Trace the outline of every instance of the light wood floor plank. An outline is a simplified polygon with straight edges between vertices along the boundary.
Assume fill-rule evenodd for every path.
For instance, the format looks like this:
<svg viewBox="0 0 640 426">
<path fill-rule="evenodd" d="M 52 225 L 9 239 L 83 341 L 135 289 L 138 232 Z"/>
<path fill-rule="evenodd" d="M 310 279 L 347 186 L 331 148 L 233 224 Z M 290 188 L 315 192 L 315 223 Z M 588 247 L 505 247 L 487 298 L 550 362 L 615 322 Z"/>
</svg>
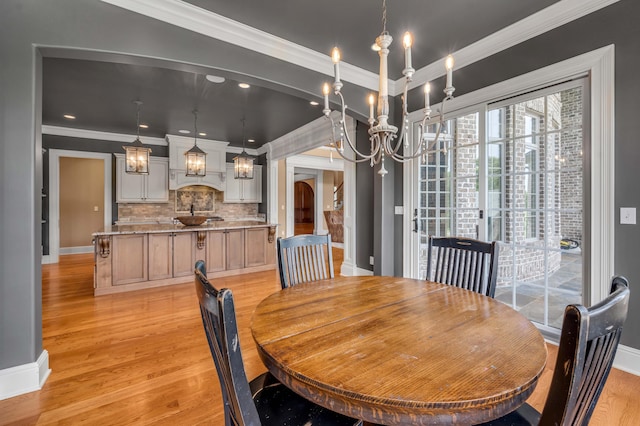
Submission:
<svg viewBox="0 0 640 426">
<path fill-rule="evenodd" d="M 0 425 L 207 425 L 223 425 L 222 404 L 217 376 L 203 332 L 196 295 L 192 283 L 97 297 L 93 297 L 93 259 L 91 255 L 62 256 L 59 264 L 43 265 L 43 347 L 49 351 L 52 372 L 43 390 L 0 401 Z M 236 302 L 241 344 L 248 377 L 254 377 L 265 371 L 255 349 L 249 328 L 253 309 L 266 296 L 280 289 L 276 270 L 213 280 L 216 286 L 232 288 Z M 614 369 L 608 381 L 590 425 L 640 425 L 640 378 Z M 542 408 L 550 380 L 556 352 L 555 347 L 549 345 L 549 360 L 544 374 L 530 401 L 538 410 Z M 335 266 L 338 272 L 342 257 L 342 250 L 334 248 Z"/>
</svg>

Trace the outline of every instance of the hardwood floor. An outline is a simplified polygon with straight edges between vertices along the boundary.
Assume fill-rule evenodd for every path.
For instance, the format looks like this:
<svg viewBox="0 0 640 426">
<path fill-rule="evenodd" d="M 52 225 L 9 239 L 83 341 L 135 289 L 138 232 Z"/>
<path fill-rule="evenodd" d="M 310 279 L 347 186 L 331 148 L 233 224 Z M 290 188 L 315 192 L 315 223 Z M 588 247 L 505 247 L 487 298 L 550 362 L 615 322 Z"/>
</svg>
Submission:
<svg viewBox="0 0 640 426">
<path fill-rule="evenodd" d="M 155 424 L 180 425 L 223 425 L 222 406 L 217 376 L 203 332 L 196 295 L 192 283 L 97 297 L 93 296 L 93 259 L 91 255 L 61 256 L 59 264 L 43 265 L 43 347 L 49 351 L 51 374 L 42 390 L 0 401 L 0 425 L 90 424 L 95 425 Z M 265 370 L 256 353 L 249 327 L 253 310 L 258 302 L 280 288 L 276 270 L 214 280 L 216 286 L 232 288 L 235 297 L 242 350 L 248 377 L 252 378 Z M 640 425 L 640 377 L 614 370 L 611 374 L 590 425 Z M 529 402 L 540 410 L 548 388 L 555 356 L 554 346 L 550 347 L 547 369 Z M 334 249 L 336 270 L 341 262 L 342 250 Z"/>
</svg>

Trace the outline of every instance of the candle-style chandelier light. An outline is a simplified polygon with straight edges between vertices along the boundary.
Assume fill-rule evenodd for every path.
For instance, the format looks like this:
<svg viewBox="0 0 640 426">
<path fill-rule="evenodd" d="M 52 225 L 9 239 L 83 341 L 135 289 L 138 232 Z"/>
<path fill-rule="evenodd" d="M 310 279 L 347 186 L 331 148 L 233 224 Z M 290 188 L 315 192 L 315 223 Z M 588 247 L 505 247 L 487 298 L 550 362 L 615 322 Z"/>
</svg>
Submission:
<svg viewBox="0 0 640 426">
<path fill-rule="evenodd" d="M 333 91 L 340 99 L 341 113 L 339 122 L 337 126 L 330 114 L 328 96 L 330 92 L 330 85 L 326 82 L 323 87 L 324 103 L 323 114 L 331 120 L 332 136 L 336 150 L 346 161 L 359 162 L 369 161 L 371 165 L 380 164 L 379 174 L 384 177 L 387 173 L 384 164 L 385 156 L 399 162 L 405 162 L 425 154 L 435 143 L 439 138 L 441 130 L 444 126 L 444 108 L 445 102 L 453 98 L 454 89 L 452 82 L 453 59 L 450 54 L 445 60 L 446 74 L 446 85 L 444 89 L 445 97 L 442 102 L 439 112 L 439 121 L 435 137 L 431 141 L 427 141 L 427 121 L 431 119 L 431 110 L 429 98 L 430 90 L 430 84 L 426 83 L 424 87 L 424 117 L 419 127 L 419 141 L 413 153 L 406 155 L 401 150 L 402 145 L 409 147 L 407 133 L 408 126 L 407 95 L 409 85 L 415 72 L 411 63 L 411 54 L 412 36 L 409 32 L 405 33 L 403 43 L 405 51 L 405 67 L 402 73 L 405 77 L 405 84 L 402 100 L 402 125 L 400 136 L 397 136 L 398 128 L 389 124 L 388 75 L 387 58 L 392 38 L 386 30 L 386 0 L 383 0 L 383 12 L 382 17 L 383 31 L 376 39 L 373 48 L 378 51 L 380 58 L 379 88 L 377 103 L 377 119 L 374 116 L 375 99 L 373 93 L 369 97 L 369 131 L 371 146 L 370 153 L 366 154 L 358 151 L 350 138 L 346 128 L 346 105 L 341 90 L 343 84 L 340 79 L 339 64 L 341 59 L 339 50 L 336 46 L 332 52 L 332 60 L 334 64 L 334 74 Z M 344 155 L 344 143 L 345 139 L 357 158 L 351 159 Z M 336 128 L 339 128 L 340 136 L 336 138 Z"/>
</svg>

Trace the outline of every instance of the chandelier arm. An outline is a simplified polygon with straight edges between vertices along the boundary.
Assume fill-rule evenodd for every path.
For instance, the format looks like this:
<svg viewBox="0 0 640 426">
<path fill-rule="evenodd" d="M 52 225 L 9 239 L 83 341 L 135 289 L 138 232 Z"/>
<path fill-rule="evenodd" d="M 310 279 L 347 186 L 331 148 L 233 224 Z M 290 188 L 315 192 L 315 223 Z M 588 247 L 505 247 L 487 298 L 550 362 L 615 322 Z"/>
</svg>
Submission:
<svg viewBox="0 0 640 426">
<path fill-rule="evenodd" d="M 370 161 L 370 158 L 359 158 L 353 159 L 346 157 L 342 151 L 342 150 L 336 148 L 335 150 L 343 159 L 352 163 L 360 163 L 368 161 Z"/>
<path fill-rule="evenodd" d="M 426 133 L 425 129 L 427 128 L 426 123 L 431 117 L 425 111 L 425 115 L 420 126 L 421 129 L 420 134 L 420 142 L 417 146 L 412 155 L 405 155 L 397 154 L 397 152 L 393 152 L 392 154 L 388 153 L 395 161 L 404 162 L 418 157 L 424 154 L 441 151 L 438 149 L 430 149 L 436 144 L 440 137 L 441 132 L 444 125 L 445 118 L 444 117 L 444 110 L 445 102 L 452 98 L 448 96 L 443 99 L 440 111 L 440 120 L 439 118 L 436 134 L 433 140 L 425 140 L 424 136 Z M 423 150 L 423 142 L 430 146 Z"/>
<path fill-rule="evenodd" d="M 371 160 L 371 156 L 364 156 L 358 152 L 354 149 L 357 154 L 365 158 L 359 158 L 353 159 L 346 157 L 343 153 L 343 149 L 338 149 L 335 145 L 334 147 L 335 151 L 344 159 L 350 162 L 355 163 L 359 163 Z M 330 120 L 331 124 L 332 139 L 332 143 L 336 144 L 337 139 L 335 132 L 335 122 L 333 118 L 330 114 L 326 114 L 325 117 Z M 346 130 L 342 124 L 341 125 L 344 133 L 348 134 Z M 351 147 L 351 143 L 350 144 Z"/>
<path fill-rule="evenodd" d="M 344 98 L 341 92 L 337 92 L 337 95 L 341 98 L 342 111 L 340 125 L 342 128 L 343 134 L 351 150 L 358 156 L 362 157 L 365 161 L 373 159 L 378 151 L 381 149 L 379 144 L 376 145 L 376 150 L 372 149 L 372 153 L 370 155 L 364 154 L 358 151 L 355 146 L 352 142 L 346 127 L 346 111 L 347 107 L 344 101 Z M 334 135 L 334 142 L 335 140 L 335 133 Z"/>
</svg>

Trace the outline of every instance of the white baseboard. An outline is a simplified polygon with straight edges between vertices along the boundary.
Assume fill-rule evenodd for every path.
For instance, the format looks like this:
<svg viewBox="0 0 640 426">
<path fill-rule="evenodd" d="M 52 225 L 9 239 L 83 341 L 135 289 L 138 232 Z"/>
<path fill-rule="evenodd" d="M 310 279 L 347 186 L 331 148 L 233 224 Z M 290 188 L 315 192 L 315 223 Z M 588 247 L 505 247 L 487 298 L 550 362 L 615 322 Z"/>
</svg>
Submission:
<svg viewBox="0 0 640 426">
<path fill-rule="evenodd" d="M 613 367 L 621 370 L 635 375 L 640 377 L 640 350 L 623 345 L 619 345 L 617 349 L 616 356 L 614 362 Z"/>
<path fill-rule="evenodd" d="M 44 349 L 36 362 L 26 364 L 0 370 L 0 400 L 2 400 L 41 389 L 48 377 L 50 373 L 48 358 L 48 352 Z"/>
<path fill-rule="evenodd" d="M 362 276 L 373 276 L 373 271 L 357 267 L 355 269 L 355 275 Z"/>
<path fill-rule="evenodd" d="M 92 253 L 95 247 L 91 246 L 77 246 L 75 247 L 67 247 L 63 248 L 61 247 L 59 252 L 61 254 L 59 255 L 76 254 Z"/>
</svg>

